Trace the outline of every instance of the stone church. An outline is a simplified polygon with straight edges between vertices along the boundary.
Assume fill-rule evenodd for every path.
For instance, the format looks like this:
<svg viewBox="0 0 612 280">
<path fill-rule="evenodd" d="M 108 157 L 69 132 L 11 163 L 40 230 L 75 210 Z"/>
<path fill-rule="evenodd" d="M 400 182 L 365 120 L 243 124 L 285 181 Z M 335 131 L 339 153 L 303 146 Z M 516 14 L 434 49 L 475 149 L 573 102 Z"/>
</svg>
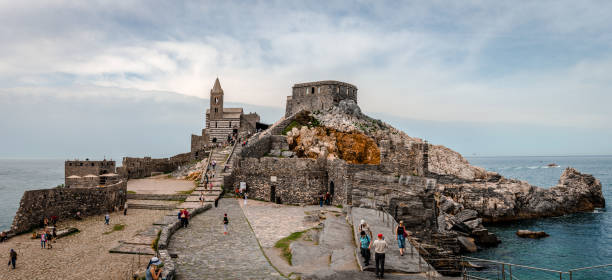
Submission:
<svg viewBox="0 0 612 280">
<path fill-rule="evenodd" d="M 210 143 L 222 143 L 227 141 L 228 136 L 237 135 L 243 133 L 250 134 L 255 132 L 260 118 L 257 113 L 253 113 L 245 114 L 243 108 L 224 108 L 224 92 L 221 86 L 218 78 L 217 78 L 210 92 L 210 107 L 206 110 L 204 128 L 201 136 L 196 135 L 192 135 L 191 142 L 191 152 L 202 150 Z"/>
</svg>

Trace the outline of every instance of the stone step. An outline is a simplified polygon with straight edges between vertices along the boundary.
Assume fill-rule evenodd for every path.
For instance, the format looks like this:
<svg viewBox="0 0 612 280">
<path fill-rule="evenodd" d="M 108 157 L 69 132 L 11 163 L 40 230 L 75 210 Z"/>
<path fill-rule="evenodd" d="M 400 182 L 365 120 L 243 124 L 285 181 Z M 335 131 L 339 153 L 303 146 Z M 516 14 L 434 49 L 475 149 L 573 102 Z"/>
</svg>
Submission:
<svg viewBox="0 0 612 280">
<path fill-rule="evenodd" d="M 155 255 L 155 251 L 152 249 L 151 244 L 146 245 L 138 244 L 134 244 L 120 243 L 118 246 L 109 250 L 109 253 L 127 254 L 144 255 Z"/>
<path fill-rule="evenodd" d="M 178 219 L 177 215 L 179 215 L 176 213 L 168 213 L 173 215 L 171 216 L 168 215 L 163 217 L 162 219 L 158 220 L 152 224 L 155 225 L 164 226 L 170 224 L 174 222 Z"/>
<path fill-rule="evenodd" d="M 175 209 L 175 205 L 169 205 L 149 204 L 132 204 L 128 203 L 128 209 L 139 209 L 158 210 L 170 210 Z"/>
<path fill-rule="evenodd" d="M 204 196 L 205 202 L 213 202 L 220 196 L 216 195 L 207 196 L 206 195 Z M 199 200 L 199 196 L 190 196 L 184 201 L 187 202 L 200 202 Z"/>
</svg>

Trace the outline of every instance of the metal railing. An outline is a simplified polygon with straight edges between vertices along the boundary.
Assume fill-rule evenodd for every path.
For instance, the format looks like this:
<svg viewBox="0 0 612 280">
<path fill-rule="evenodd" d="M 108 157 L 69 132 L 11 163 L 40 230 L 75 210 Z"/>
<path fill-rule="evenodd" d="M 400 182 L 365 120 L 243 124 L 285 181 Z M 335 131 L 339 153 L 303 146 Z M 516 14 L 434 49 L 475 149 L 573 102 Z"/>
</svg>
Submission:
<svg viewBox="0 0 612 280">
<path fill-rule="evenodd" d="M 462 268 L 462 273 L 463 279 L 468 280 L 474 279 L 477 280 L 528 280 L 535 279 L 539 280 L 556 279 L 564 280 L 565 279 L 573 280 L 582 279 L 592 279 L 592 275 L 580 275 L 588 278 L 576 278 L 578 271 L 593 271 L 597 269 L 607 269 L 612 268 L 612 264 L 601 265 L 572 269 L 567 271 L 563 271 L 516 264 L 494 260 L 490 260 L 463 256 L 461 260 Z M 605 275 L 595 272 L 596 275 L 605 277 Z"/>
</svg>

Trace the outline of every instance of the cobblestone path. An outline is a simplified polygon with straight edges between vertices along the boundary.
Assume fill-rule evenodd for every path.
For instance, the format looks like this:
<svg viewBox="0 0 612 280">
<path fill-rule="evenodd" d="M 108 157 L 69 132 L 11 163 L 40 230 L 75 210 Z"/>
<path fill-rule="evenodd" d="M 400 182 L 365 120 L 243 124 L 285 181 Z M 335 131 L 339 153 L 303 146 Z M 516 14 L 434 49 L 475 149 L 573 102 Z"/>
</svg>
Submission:
<svg viewBox="0 0 612 280">
<path fill-rule="evenodd" d="M 169 251 L 175 253 L 179 256 L 175 260 L 177 265 L 177 278 L 182 280 L 191 279 L 285 279 L 268 262 L 260 248 L 253 232 L 249 226 L 241 208 L 238 203 L 242 201 L 234 199 L 220 199 L 218 208 L 214 208 L 196 216 L 190 221 L 190 225 L 187 229 L 183 229 L 174 234 L 171 240 Z M 229 234 L 223 235 L 223 213 L 228 215 L 230 221 Z"/>
</svg>

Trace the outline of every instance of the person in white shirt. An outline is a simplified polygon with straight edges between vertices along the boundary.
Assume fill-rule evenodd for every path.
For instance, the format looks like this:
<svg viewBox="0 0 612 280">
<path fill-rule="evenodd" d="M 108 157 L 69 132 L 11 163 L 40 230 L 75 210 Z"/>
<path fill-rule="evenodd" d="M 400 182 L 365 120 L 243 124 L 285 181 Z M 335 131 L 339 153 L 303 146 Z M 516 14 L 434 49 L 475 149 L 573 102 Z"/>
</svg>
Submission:
<svg viewBox="0 0 612 280">
<path fill-rule="evenodd" d="M 376 274 L 377 278 L 384 278 L 384 266 L 386 249 L 388 248 L 388 244 L 386 242 L 383 238 L 383 234 L 378 233 L 378 239 L 371 244 L 374 246 L 375 256 L 376 270 Z"/>
</svg>

